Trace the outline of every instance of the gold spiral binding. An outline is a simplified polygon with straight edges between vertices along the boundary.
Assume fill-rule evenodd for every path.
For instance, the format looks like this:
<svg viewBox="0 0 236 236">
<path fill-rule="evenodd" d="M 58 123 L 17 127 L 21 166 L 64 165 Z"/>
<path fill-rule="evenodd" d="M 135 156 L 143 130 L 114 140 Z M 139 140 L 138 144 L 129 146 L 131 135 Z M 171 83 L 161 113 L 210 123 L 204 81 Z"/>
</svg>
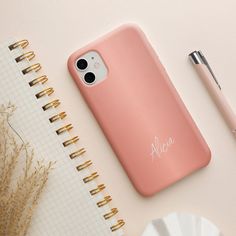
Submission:
<svg viewBox="0 0 236 236">
<path fill-rule="evenodd" d="M 44 109 L 42 110 L 47 110 L 53 107 L 55 108 L 60 105 L 60 101 L 58 100 L 59 99 L 55 100 L 51 102 L 48 103 L 42 107 Z"/>
<path fill-rule="evenodd" d="M 24 53 L 21 55 L 15 58 L 16 62 L 19 62 L 26 59 L 29 61 L 33 59 L 35 55 L 33 51 L 29 51 Z M 46 83 L 48 79 L 46 75 L 38 77 L 29 82 L 29 84 L 31 87 L 38 84 L 42 84 Z M 25 74 L 32 72 L 32 71 L 37 72 L 41 69 L 41 66 L 38 62 L 22 70 L 22 73 Z M 10 50 L 16 49 L 18 47 L 24 48 L 28 46 L 29 42 L 26 40 L 22 40 L 8 46 Z M 41 107 L 45 111 L 51 108 L 55 108 L 60 105 L 60 102 L 57 98 Z M 47 88 L 35 94 L 36 98 L 40 98 L 46 95 L 50 95 L 54 92 L 54 88 Z M 52 123 L 58 120 L 63 120 L 66 116 L 66 112 L 61 112 L 49 118 L 49 121 Z M 103 215 L 103 216 L 106 221 L 118 213 L 118 208 L 112 208 L 109 212 Z M 104 197 L 101 201 L 97 202 L 97 207 L 102 207 L 109 203 L 112 199 L 110 195 Z M 99 176 L 97 172 L 94 172 L 88 176 L 83 178 L 83 183 L 87 183 L 94 180 Z M 92 196 L 97 194 L 106 188 L 104 184 L 99 184 L 96 188 L 89 191 Z M 63 133 L 72 129 L 73 128 L 71 124 L 68 124 L 56 130 L 56 133 L 59 135 Z M 125 224 L 124 220 L 120 219 L 117 223 L 110 227 L 112 232 L 118 230 Z M 86 152 L 85 148 L 81 148 L 74 152 L 69 155 L 71 159 L 82 155 Z M 76 167 L 77 170 L 80 171 L 91 166 L 93 161 L 89 160 L 81 164 Z M 76 136 L 63 142 L 63 145 L 66 147 L 78 141 L 80 137 Z"/>
<path fill-rule="evenodd" d="M 74 152 L 69 155 L 71 159 L 74 159 L 75 157 L 80 156 L 86 152 L 85 148 L 83 148 L 79 149 L 79 150 Z"/>
<path fill-rule="evenodd" d="M 90 194 L 93 195 L 94 195 L 100 192 L 105 189 L 105 185 L 103 184 L 101 184 L 97 186 L 98 187 L 92 190 L 90 190 Z"/>
<path fill-rule="evenodd" d="M 15 58 L 16 62 L 19 62 L 25 59 L 28 59 L 29 61 L 33 59 L 35 56 L 34 52 L 33 51 L 29 51 L 29 52 L 24 53 L 16 58 L 16 60 Z"/>
<path fill-rule="evenodd" d="M 112 200 L 111 196 L 105 196 L 104 199 L 98 202 L 97 201 L 97 206 L 100 207 L 101 207 L 107 204 L 111 201 L 112 201 Z"/>
<path fill-rule="evenodd" d="M 56 131 L 57 134 L 59 135 L 63 133 L 72 129 L 74 127 L 70 124 L 69 124 L 67 125 L 66 125 L 62 127 L 57 130 Z"/>
<path fill-rule="evenodd" d="M 82 164 L 77 166 L 76 168 L 79 172 L 80 171 L 90 166 L 91 164 L 92 166 L 92 161 L 90 160 L 88 161 L 87 161 Z"/>
<path fill-rule="evenodd" d="M 79 139 L 79 138 L 80 137 L 76 136 L 72 138 L 63 142 L 63 144 L 65 147 L 77 142 Z"/>
<path fill-rule="evenodd" d="M 66 117 L 66 113 L 64 112 L 62 112 L 49 118 L 49 121 L 52 123 L 60 119 L 62 120 L 63 119 Z"/>
<path fill-rule="evenodd" d="M 31 87 L 39 83 L 44 84 L 46 82 L 47 82 L 48 79 L 46 75 L 42 75 L 44 76 L 41 76 L 29 82 L 29 84 Z"/>
<path fill-rule="evenodd" d="M 48 81 L 48 77 L 45 75 L 43 75 L 29 82 L 30 87 L 31 87 L 39 83 L 43 84 L 47 82 Z"/>
<path fill-rule="evenodd" d="M 41 68 L 41 65 L 39 63 L 35 63 L 37 64 L 34 64 L 22 70 L 22 73 L 25 74 L 30 73 L 32 71 L 38 72 Z"/>
<path fill-rule="evenodd" d="M 15 43 L 10 45 L 9 48 L 11 50 L 15 49 L 15 48 L 19 47 L 23 48 L 23 49 L 29 45 L 29 44 L 28 40 L 23 40 L 19 41 Z"/>
<path fill-rule="evenodd" d="M 125 224 L 124 220 L 119 220 L 118 219 L 117 224 L 114 225 L 110 227 L 110 228 L 112 232 L 116 231 L 125 225 Z"/>
<path fill-rule="evenodd" d="M 105 219 L 106 220 L 112 217 L 118 213 L 118 209 L 116 208 L 112 208 L 110 212 L 103 215 Z"/>
<path fill-rule="evenodd" d="M 97 172 L 95 172 L 90 175 L 84 178 L 83 181 L 85 183 L 87 183 L 93 180 L 99 176 Z"/>
<path fill-rule="evenodd" d="M 35 95 L 37 99 L 38 97 L 38 99 L 46 95 L 50 96 L 54 91 L 54 89 L 52 88 L 47 88 L 41 91 Z"/>
</svg>

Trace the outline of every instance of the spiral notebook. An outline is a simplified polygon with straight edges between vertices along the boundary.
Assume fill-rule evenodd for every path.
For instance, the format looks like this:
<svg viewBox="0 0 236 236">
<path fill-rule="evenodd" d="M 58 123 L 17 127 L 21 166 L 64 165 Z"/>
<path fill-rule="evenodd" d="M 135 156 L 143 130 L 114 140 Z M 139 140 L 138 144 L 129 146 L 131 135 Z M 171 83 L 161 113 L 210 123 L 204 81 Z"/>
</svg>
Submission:
<svg viewBox="0 0 236 236">
<path fill-rule="evenodd" d="M 73 134 L 72 124 L 67 123 L 66 113 L 60 110 L 60 101 L 55 97 L 53 88 L 47 86 L 47 76 L 40 74 L 41 65 L 38 63 L 30 62 L 35 56 L 33 51 L 26 52 L 24 49 L 28 46 L 28 40 L 23 40 L 16 42 L 10 41 L 0 44 L 0 104 L 6 104 L 10 102 L 16 106 L 17 108 L 11 120 L 11 124 L 14 128 L 24 140 L 29 142 L 34 149 L 36 158 L 40 159 L 56 161 L 55 168 L 51 173 L 47 184 L 33 217 L 28 235 L 41 236 L 47 235 L 66 236 L 102 236 L 123 235 L 122 227 L 124 222 L 118 215 L 118 210 L 112 206 L 111 196 L 107 195 L 104 184 L 99 183 L 98 173 L 94 170 L 93 163 L 89 159 L 89 155 L 84 148 L 80 146 L 79 137 Z"/>
</svg>

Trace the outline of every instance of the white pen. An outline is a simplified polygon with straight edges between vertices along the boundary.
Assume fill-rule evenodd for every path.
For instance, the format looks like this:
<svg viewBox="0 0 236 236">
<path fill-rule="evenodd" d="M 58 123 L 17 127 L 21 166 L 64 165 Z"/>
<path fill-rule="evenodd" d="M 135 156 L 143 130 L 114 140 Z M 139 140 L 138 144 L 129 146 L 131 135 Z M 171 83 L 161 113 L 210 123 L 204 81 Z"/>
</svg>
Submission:
<svg viewBox="0 0 236 236">
<path fill-rule="evenodd" d="M 189 56 L 194 66 L 198 73 L 198 74 L 203 81 L 214 100 L 218 108 L 224 117 L 229 127 L 235 136 L 236 134 L 236 116 L 223 94 L 220 86 L 211 68 L 205 57 L 201 51 L 195 51 L 191 53 L 190 52 Z"/>
</svg>

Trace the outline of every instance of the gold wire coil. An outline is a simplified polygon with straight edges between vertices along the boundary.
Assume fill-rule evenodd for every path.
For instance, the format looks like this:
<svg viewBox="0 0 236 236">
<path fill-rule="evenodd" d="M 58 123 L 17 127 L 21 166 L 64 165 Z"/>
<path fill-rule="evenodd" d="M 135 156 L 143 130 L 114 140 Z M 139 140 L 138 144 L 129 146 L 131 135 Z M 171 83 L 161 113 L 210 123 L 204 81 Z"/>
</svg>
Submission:
<svg viewBox="0 0 236 236">
<path fill-rule="evenodd" d="M 41 76 L 35 79 L 30 82 L 29 83 L 29 84 L 31 87 L 39 83 L 44 84 L 46 82 L 47 82 L 48 79 L 46 75 L 42 75 L 44 76 Z"/>
<path fill-rule="evenodd" d="M 55 100 L 51 102 L 48 103 L 42 107 L 44 109 L 42 110 L 47 110 L 53 107 L 55 108 L 60 105 L 60 101 L 58 100 L 59 99 Z"/>
<path fill-rule="evenodd" d="M 16 58 L 16 62 L 19 62 L 25 59 L 32 60 L 35 56 L 34 52 L 30 51 L 22 54 Z M 38 72 L 41 68 L 41 66 L 38 62 L 22 70 L 22 73 L 25 74 L 29 73 L 33 71 Z M 9 46 L 9 49 L 12 50 L 18 47 L 24 48 L 28 46 L 29 42 L 26 40 L 21 40 Z M 43 75 L 29 82 L 30 87 L 40 83 L 43 84 L 48 80 L 47 76 Z M 36 98 L 40 98 L 46 95 L 50 95 L 54 92 L 53 88 L 47 88 L 36 94 Z M 58 99 L 48 103 L 42 107 L 44 111 L 53 107 L 57 107 L 60 103 Z M 95 195 L 105 189 L 105 184 L 100 184 L 94 189 L 90 190 L 90 195 Z M 65 112 L 62 112 L 49 118 L 50 122 L 54 122 L 67 116 Z M 101 207 L 107 204 L 112 200 L 111 196 L 105 196 L 103 200 L 97 202 L 97 207 Z M 123 220 L 118 220 L 116 224 L 110 227 L 111 231 L 115 231 L 121 228 L 125 223 Z M 96 171 L 83 179 L 84 183 L 87 183 L 93 180 L 99 176 Z M 73 128 L 71 124 L 69 124 L 56 130 L 57 135 L 67 131 Z M 83 147 L 77 151 L 70 154 L 70 158 L 72 159 L 85 153 L 86 151 Z M 118 213 L 117 208 L 112 208 L 110 212 L 103 215 L 106 220 L 112 217 Z M 78 171 L 80 171 L 92 165 L 92 161 L 90 160 L 76 167 Z M 78 141 L 80 139 L 76 136 L 62 143 L 65 147 Z"/>
<path fill-rule="evenodd" d="M 84 183 L 87 183 L 93 180 L 99 176 L 97 172 L 92 173 L 90 176 L 85 177 L 83 180 Z"/>
<path fill-rule="evenodd" d="M 38 97 L 38 99 L 46 95 L 50 96 L 54 91 L 54 89 L 52 88 L 47 88 L 41 91 L 35 95 L 37 99 Z"/>
<path fill-rule="evenodd" d="M 79 150 L 74 152 L 69 155 L 71 159 L 74 159 L 75 157 L 80 156 L 86 152 L 85 148 L 83 148 L 79 149 Z"/>
<path fill-rule="evenodd" d="M 9 49 L 12 50 L 18 47 L 24 48 L 23 49 L 29 45 L 29 44 L 28 40 L 22 40 L 20 41 L 19 41 L 9 46 Z"/>
<path fill-rule="evenodd" d="M 117 223 L 118 224 L 116 224 L 111 227 L 110 228 L 112 232 L 113 232 L 119 229 L 125 225 L 125 224 L 124 220 L 118 220 Z"/>
<path fill-rule="evenodd" d="M 116 208 L 112 208 L 110 212 L 103 215 L 105 219 L 106 220 L 112 217 L 118 213 L 118 209 Z"/>
<path fill-rule="evenodd" d="M 58 114 L 53 116 L 50 118 L 49 119 L 50 122 L 52 123 L 60 119 L 62 120 L 63 119 L 66 117 L 66 113 L 64 112 L 62 112 Z"/>
<path fill-rule="evenodd" d="M 82 164 L 77 166 L 76 169 L 79 171 L 83 170 L 85 168 L 90 167 L 88 166 L 92 165 L 92 161 L 90 160 L 88 161 L 87 161 Z"/>
<path fill-rule="evenodd" d="M 41 65 L 39 63 L 35 63 L 37 64 L 34 64 L 22 70 L 22 73 L 25 74 L 32 72 L 30 71 L 35 71 L 36 72 L 40 70 L 41 69 Z"/>
<path fill-rule="evenodd" d="M 71 130 L 73 127 L 71 124 L 67 124 L 69 125 L 66 125 L 62 127 L 57 130 L 56 131 L 57 134 L 59 135 L 63 133 L 64 132 Z"/>
<path fill-rule="evenodd" d="M 16 62 L 19 62 L 25 59 L 32 60 L 35 56 L 34 52 L 30 51 L 22 54 L 16 58 Z M 29 73 L 32 71 L 38 72 L 41 68 L 41 66 L 38 62 L 22 70 L 22 73 L 25 74 Z M 28 46 L 29 42 L 26 40 L 21 40 L 9 46 L 9 49 L 12 50 L 18 47 L 24 48 Z M 29 86 L 33 86 L 39 83 L 43 84 L 49 79 L 44 75 L 29 82 Z M 46 88 L 35 95 L 38 99 L 46 95 L 50 95 L 54 92 L 53 88 Z M 90 195 L 95 195 L 105 189 L 105 184 L 100 184 L 94 189 L 90 190 Z M 58 99 L 53 101 L 43 106 L 43 110 L 47 110 L 53 107 L 57 107 L 60 103 Z M 107 204 L 112 200 L 111 196 L 105 196 L 103 200 L 97 202 L 97 207 L 101 207 Z M 59 119 L 63 119 L 66 115 L 65 111 L 60 113 L 49 118 L 50 122 L 53 122 Z M 69 124 L 62 127 L 55 131 L 58 135 L 64 132 L 68 131 L 73 128 L 71 124 Z M 110 227 L 111 231 L 115 231 L 121 228 L 125 223 L 123 220 L 118 220 L 116 224 Z M 93 180 L 99 176 L 97 172 L 95 172 L 88 176 L 83 179 L 84 183 L 87 183 Z M 72 159 L 85 153 L 86 151 L 83 147 L 77 151 L 70 154 L 70 158 Z M 118 213 L 117 208 L 112 208 L 110 212 L 103 215 L 106 220 L 112 217 Z M 92 161 L 90 160 L 76 167 L 79 172 L 80 171 L 92 165 Z M 76 136 L 62 143 L 65 147 L 78 141 L 80 139 Z"/>
<path fill-rule="evenodd" d="M 75 143 L 80 139 L 78 138 L 80 137 L 76 136 L 72 138 L 63 142 L 63 144 L 65 147 L 71 144 Z"/>
<path fill-rule="evenodd" d="M 90 194 L 93 195 L 94 195 L 100 192 L 105 189 L 105 185 L 103 184 L 99 184 L 101 185 L 98 185 L 96 189 L 90 190 Z"/>
<path fill-rule="evenodd" d="M 105 196 L 104 199 L 98 202 L 97 201 L 97 206 L 100 207 L 101 207 L 107 204 L 111 201 L 112 201 L 112 200 L 111 196 Z"/>
<path fill-rule="evenodd" d="M 15 58 L 16 62 L 19 62 L 25 59 L 28 59 L 29 61 L 33 59 L 35 56 L 34 52 L 33 51 L 29 51 L 29 52 L 24 53 L 16 58 L 16 60 Z"/>
</svg>

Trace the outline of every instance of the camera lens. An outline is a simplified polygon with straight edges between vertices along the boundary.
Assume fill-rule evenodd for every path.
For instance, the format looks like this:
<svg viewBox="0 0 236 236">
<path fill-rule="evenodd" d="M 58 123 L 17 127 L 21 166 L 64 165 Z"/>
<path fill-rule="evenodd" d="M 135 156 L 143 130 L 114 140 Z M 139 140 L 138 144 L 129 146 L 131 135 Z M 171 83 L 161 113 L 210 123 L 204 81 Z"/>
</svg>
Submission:
<svg viewBox="0 0 236 236">
<path fill-rule="evenodd" d="M 86 60 L 84 59 L 79 59 L 77 62 L 77 68 L 81 70 L 83 70 L 87 68 L 88 64 Z"/>
<path fill-rule="evenodd" d="M 85 74 L 84 79 L 86 83 L 90 84 L 94 82 L 95 81 L 95 77 L 94 73 L 90 72 L 89 72 Z"/>
</svg>

